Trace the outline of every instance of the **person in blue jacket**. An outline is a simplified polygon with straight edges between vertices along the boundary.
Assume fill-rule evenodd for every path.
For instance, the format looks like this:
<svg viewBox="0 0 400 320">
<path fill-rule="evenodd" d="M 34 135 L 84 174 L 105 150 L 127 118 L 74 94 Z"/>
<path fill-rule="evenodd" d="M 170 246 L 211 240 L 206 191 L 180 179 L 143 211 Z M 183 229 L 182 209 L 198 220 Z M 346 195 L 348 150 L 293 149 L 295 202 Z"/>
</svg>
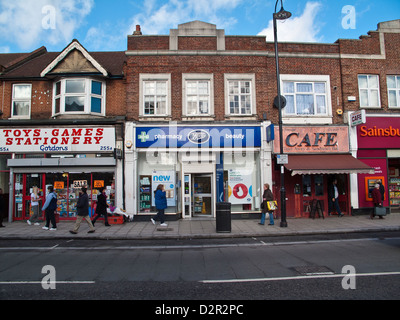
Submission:
<svg viewBox="0 0 400 320">
<path fill-rule="evenodd" d="M 157 215 L 152 218 L 151 217 L 151 221 L 154 225 L 156 221 L 160 220 L 160 226 L 166 227 L 167 225 L 165 222 L 165 217 L 164 213 L 166 208 L 167 208 L 167 201 L 165 189 L 163 184 L 161 184 L 157 186 L 157 188 L 154 193 L 155 197 L 155 204 L 157 211 Z"/>
</svg>

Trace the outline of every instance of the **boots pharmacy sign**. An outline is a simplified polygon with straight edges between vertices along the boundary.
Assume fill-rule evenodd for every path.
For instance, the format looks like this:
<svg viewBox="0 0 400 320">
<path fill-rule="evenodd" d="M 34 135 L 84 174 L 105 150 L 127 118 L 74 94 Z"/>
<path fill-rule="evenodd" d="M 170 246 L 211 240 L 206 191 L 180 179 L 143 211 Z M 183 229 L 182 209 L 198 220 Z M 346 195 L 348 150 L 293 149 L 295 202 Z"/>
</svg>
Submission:
<svg viewBox="0 0 400 320">
<path fill-rule="evenodd" d="M 88 152 L 113 152 L 115 147 L 115 128 L 106 128 L 93 127 L 89 128 L 9 128 L 0 129 L 0 153 L 43 153 Z"/>
</svg>

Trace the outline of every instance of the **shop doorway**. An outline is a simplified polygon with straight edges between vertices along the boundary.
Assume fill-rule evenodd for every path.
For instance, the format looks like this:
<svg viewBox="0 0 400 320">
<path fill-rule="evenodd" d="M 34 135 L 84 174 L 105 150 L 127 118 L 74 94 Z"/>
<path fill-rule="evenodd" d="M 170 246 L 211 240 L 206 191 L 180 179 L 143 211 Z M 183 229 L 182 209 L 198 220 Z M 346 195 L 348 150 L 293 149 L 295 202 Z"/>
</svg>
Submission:
<svg viewBox="0 0 400 320">
<path fill-rule="evenodd" d="M 15 179 L 15 191 L 14 212 L 14 216 L 15 220 L 24 220 L 29 219 L 31 214 L 33 214 L 31 206 L 31 195 L 33 191 L 33 187 L 38 187 L 38 194 L 40 198 L 39 203 L 39 207 L 43 206 L 45 196 L 43 191 L 44 189 L 43 181 L 44 183 L 44 178 L 43 174 L 36 173 L 38 174 L 17 174 Z"/>
<path fill-rule="evenodd" d="M 184 208 L 183 217 L 187 218 L 204 217 L 208 217 L 210 218 L 214 216 L 213 211 L 213 173 L 192 173 L 190 174 L 184 174 Z"/>
</svg>

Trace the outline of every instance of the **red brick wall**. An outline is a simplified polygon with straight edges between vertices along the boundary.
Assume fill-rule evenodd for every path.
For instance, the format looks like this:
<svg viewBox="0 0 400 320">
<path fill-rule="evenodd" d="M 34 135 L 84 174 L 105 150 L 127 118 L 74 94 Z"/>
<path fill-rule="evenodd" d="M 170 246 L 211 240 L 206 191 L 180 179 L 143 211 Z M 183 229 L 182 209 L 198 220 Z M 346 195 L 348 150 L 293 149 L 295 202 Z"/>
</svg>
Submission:
<svg viewBox="0 0 400 320">
<path fill-rule="evenodd" d="M 3 97 L 3 81 L 1 81 L 0 88 L 1 97 L 0 101 L 3 107 L 3 114 L 2 119 L 7 119 L 11 118 L 12 98 L 12 93 L 13 85 L 20 83 L 32 84 L 31 113 L 31 120 L 43 120 L 51 118 L 52 114 L 53 86 L 53 81 L 4 81 L 4 100 Z M 125 80 L 108 80 L 106 83 L 107 87 L 106 98 L 106 116 L 125 116 L 126 97 L 125 84 Z"/>
</svg>

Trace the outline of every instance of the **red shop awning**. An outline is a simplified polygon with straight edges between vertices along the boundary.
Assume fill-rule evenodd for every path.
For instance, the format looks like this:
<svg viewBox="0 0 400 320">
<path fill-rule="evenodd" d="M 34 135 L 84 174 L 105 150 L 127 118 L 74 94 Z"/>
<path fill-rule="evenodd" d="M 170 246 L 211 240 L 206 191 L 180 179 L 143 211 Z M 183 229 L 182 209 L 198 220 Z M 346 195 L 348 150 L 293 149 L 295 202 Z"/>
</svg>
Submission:
<svg viewBox="0 0 400 320">
<path fill-rule="evenodd" d="M 288 155 L 288 162 L 285 166 L 288 170 L 292 171 L 292 176 L 299 174 L 299 175 L 308 174 L 349 174 L 353 173 L 370 174 L 374 174 L 374 169 L 349 154 L 344 154 L 304 155 Z"/>
</svg>

